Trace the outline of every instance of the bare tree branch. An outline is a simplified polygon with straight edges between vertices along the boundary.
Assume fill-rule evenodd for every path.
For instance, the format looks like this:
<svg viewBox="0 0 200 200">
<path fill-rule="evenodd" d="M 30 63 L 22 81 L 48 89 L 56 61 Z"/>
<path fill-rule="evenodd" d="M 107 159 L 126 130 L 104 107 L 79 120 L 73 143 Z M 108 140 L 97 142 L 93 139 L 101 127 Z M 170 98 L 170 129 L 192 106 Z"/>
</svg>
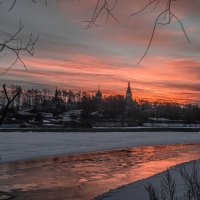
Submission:
<svg viewBox="0 0 200 200">
<path fill-rule="evenodd" d="M 24 27 L 21 23 L 21 20 L 20 23 L 19 27 L 16 31 L 15 33 L 11 34 L 3 30 L 0 30 L 1 33 L 5 35 L 1 38 L 4 41 L 0 42 L 0 58 L 4 57 L 8 52 L 15 55 L 16 58 L 15 59 L 13 63 L 9 66 L 2 72 L 0 73 L 0 77 L 1 76 L 7 73 L 18 61 L 22 64 L 25 69 L 27 69 L 27 67 L 23 59 L 21 54 L 23 53 L 27 53 L 33 57 L 35 46 L 39 38 L 39 35 L 35 36 L 31 33 L 29 37 L 27 42 L 24 42 L 21 38 L 20 40 L 20 35 Z M 1 5 L 8 2 L 8 3 L 10 6 L 8 10 L 11 11 L 13 10 L 15 6 L 19 1 L 20 0 L 2 0 L 1 2 L 0 0 L 0 5 Z M 41 2 L 40 0 L 29 0 L 30 2 L 37 3 Z M 42 2 L 44 2 L 47 7 L 48 4 L 48 0 L 42 0 Z M 56 3 L 60 2 L 58 1 L 60 0 L 55 0 Z"/>
<path fill-rule="evenodd" d="M 157 9 L 160 4 L 164 5 L 164 8 L 158 8 L 160 9 L 155 19 L 153 27 L 153 31 L 152 31 L 150 39 L 148 43 L 145 51 L 143 55 L 139 61 L 138 64 L 140 64 L 146 56 L 152 44 L 155 33 L 158 24 L 159 25 L 163 25 L 163 26 L 171 24 L 172 20 L 175 19 L 180 25 L 185 37 L 189 44 L 191 42 L 190 41 L 182 22 L 172 10 L 173 6 L 172 2 L 176 2 L 180 0 L 149 0 L 144 6 L 143 8 L 136 12 L 131 14 L 130 16 L 134 16 L 139 14 L 141 13 L 150 7 L 153 6 L 151 12 L 153 12 Z M 116 7 L 118 3 L 118 0 L 114 0 L 114 4 L 112 0 L 97 0 L 96 4 L 91 16 L 90 20 L 86 21 L 83 21 L 88 23 L 86 27 L 86 29 L 90 28 L 94 25 L 97 26 L 96 22 L 98 18 L 99 18 L 103 11 L 106 11 L 107 16 L 106 17 L 106 24 L 111 16 L 118 24 L 119 20 L 114 16 L 113 11 Z"/>
<path fill-rule="evenodd" d="M 163 9 L 159 7 L 159 11 L 155 19 L 152 32 L 144 54 L 141 57 L 138 63 L 139 64 L 141 63 L 148 53 L 152 44 L 156 30 L 158 25 L 163 25 L 163 26 L 171 24 L 173 19 L 177 21 L 181 27 L 181 29 L 188 43 L 190 43 L 190 41 L 182 22 L 173 11 L 173 2 L 177 2 L 181 0 L 149 0 L 140 10 L 136 12 L 131 14 L 130 16 L 134 16 L 144 12 L 147 8 L 153 7 L 150 12 L 154 12 L 158 7 L 161 3 L 164 7 Z M 20 61 L 26 69 L 26 65 L 20 55 L 21 52 L 25 52 L 31 55 L 35 54 L 34 53 L 34 48 L 39 36 L 34 39 L 32 34 L 30 35 L 29 40 L 25 46 L 21 40 L 17 38 L 20 32 L 22 31 L 23 27 L 20 22 L 20 28 L 13 34 L 5 33 L 10 38 L 1 43 L 0 44 L 0 53 L 5 53 L 5 48 L 13 53 L 14 53 L 17 59 L 14 62 Z M 96 0 L 95 6 L 91 16 L 89 20 L 85 21 L 87 24 L 85 28 L 88 29 L 94 26 L 99 26 L 97 23 L 98 18 L 105 12 L 106 14 L 106 24 L 111 19 L 118 23 L 120 23 L 116 16 L 113 13 L 118 4 L 118 0 Z M 12 10 L 19 0 L 8 0 L 11 4 L 9 10 L 10 11 Z M 12 68 L 13 64 L 11 64 L 4 72 L 0 74 L 5 74 L 8 70 Z M 28 0 L 34 3 L 39 3 L 39 0 Z M 47 7 L 48 1 L 49 0 L 43 0 L 43 1 Z M 15 41 L 16 46 L 14 48 L 11 44 Z M 0 4 L 4 4 L 5 0 L 0 2 Z M 61 0 L 55 0 L 56 4 Z"/>
<path fill-rule="evenodd" d="M 11 3 L 11 7 L 10 5 L 9 11 L 11 11 L 17 3 L 19 1 L 17 0 L 9 0 Z M 29 0 L 34 3 L 38 3 L 38 1 L 36 0 Z M 49 0 L 44 0 L 46 7 L 47 5 L 47 1 Z M 6 1 L 1 2 L 3 3 Z M 56 0 L 58 1 L 60 0 Z"/>
<path fill-rule="evenodd" d="M 16 58 L 14 62 L 3 72 L 0 75 L 0 76 L 4 74 L 10 70 L 17 62 L 19 60 L 26 70 L 27 69 L 26 65 L 23 60 L 21 56 L 21 53 L 27 53 L 32 56 L 33 56 L 36 43 L 38 40 L 39 36 L 38 34 L 35 38 L 32 33 L 30 35 L 27 42 L 23 42 L 23 41 L 19 36 L 22 31 L 24 27 L 20 21 L 20 24 L 16 32 L 12 34 L 2 31 L 6 36 L 6 38 L 4 38 L 4 41 L 0 43 L 0 53 L 5 53 L 8 51 L 9 51 L 14 54 Z"/>
<path fill-rule="evenodd" d="M 92 15 L 90 20 L 86 21 L 82 21 L 87 23 L 86 29 L 88 29 L 92 27 L 93 25 L 98 26 L 96 23 L 97 20 L 101 13 L 104 11 L 106 12 L 106 22 L 108 22 L 109 18 L 112 18 L 115 22 L 119 23 L 119 20 L 114 16 L 113 11 L 116 6 L 117 6 L 118 0 L 114 0 L 114 4 L 112 1 L 108 0 L 97 0 L 97 2 L 94 10 L 93 11 Z"/>
<path fill-rule="evenodd" d="M 167 2 L 166 9 L 159 13 L 156 19 L 154 24 L 153 29 L 151 36 L 151 37 L 148 44 L 145 52 L 139 61 L 138 64 L 140 64 L 146 56 L 151 46 L 155 33 L 156 29 L 158 24 L 163 25 L 167 25 L 171 23 L 173 18 L 175 18 L 181 26 L 183 32 L 189 44 L 190 42 L 189 37 L 187 35 L 184 27 L 182 22 L 181 21 L 172 11 L 172 1 L 177 1 L 175 0 L 167 0 Z M 154 0 L 152 1 L 146 5 L 146 7 L 142 9 L 133 15 L 137 14 L 143 11 L 153 3 L 156 3 L 155 8 L 154 6 L 154 10 L 160 2 L 160 0 Z M 162 16 L 163 16 L 163 19 L 160 21 L 159 21 Z"/>
<path fill-rule="evenodd" d="M 11 11 L 17 3 L 19 0 L 8 0 L 6 1 L 10 1 L 11 3 L 10 8 L 9 6 L 9 11 Z M 40 0 L 28 0 L 34 3 L 42 2 Z M 47 7 L 48 4 L 48 0 L 43 0 L 43 1 Z M 3 1 L 0 2 L 0 5 L 4 3 L 5 3 L 5 1 L 7 0 L 3 0 Z M 55 0 L 56 3 L 59 3 L 60 0 Z"/>
</svg>

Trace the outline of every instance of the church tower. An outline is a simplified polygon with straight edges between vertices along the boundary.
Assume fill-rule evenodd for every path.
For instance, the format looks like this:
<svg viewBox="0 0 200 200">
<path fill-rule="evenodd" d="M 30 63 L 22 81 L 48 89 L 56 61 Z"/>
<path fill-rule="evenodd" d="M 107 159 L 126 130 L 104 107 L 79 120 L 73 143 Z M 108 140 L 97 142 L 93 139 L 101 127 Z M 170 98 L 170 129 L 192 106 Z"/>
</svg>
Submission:
<svg viewBox="0 0 200 200">
<path fill-rule="evenodd" d="M 58 90 L 57 86 L 55 91 L 54 98 L 57 99 L 58 99 Z"/>
<path fill-rule="evenodd" d="M 132 103 L 133 101 L 132 97 L 132 93 L 130 85 L 130 82 L 128 82 L 128 85 L 126 93 L 126 103 Z"/>
<path fill-rule="evenodd" d="M 127 117 L 132 110 L 133 106 L 133 102 L 132 93 L 131 89 L 130 82 L 128 82 L 128 86 L 126 91 L 125 104 L 125 116 Z"/>
<path fill-rule="evenodd" d="M 96 102 L 97 110 L 100 110 L 102 102 L 102 94 L 100 90 L 100 86 L 98 86 L 98 92 L 97 90 L 95 98 Z"/>
<path fill-rule="evenodd" d="M 102 94 L 100 90 L 100 86 L 98 86 L 98 91 L 96 93 L 96 101 L 98 101 L 98 102 L 102 100 Z"/>
</svg>

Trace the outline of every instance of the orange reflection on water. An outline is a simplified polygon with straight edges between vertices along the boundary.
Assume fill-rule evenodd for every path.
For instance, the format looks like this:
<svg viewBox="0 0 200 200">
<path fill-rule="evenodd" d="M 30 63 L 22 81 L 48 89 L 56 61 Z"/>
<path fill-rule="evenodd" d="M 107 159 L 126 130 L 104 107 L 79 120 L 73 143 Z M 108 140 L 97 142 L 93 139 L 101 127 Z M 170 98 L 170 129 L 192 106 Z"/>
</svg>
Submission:
<svg viewBox="0 0 200 200">
<path fill-rule="evenodd" d="M 153 146 L 139 147 L 117 150 L 83 154 L 69 156 L 52 157 L 25 162 L 21 162 L 5 165 L 0 165 L 0 171 L 2 167 L 7 168 L 7 172 L 1 172 L 0 177 L 0 190 L 12 190 L 19 189 L 19 191 L 15 191 L 18 197 L 15 199 L 25 199 L 30 196 L 34 199 L 40 200 L 41 199 L 68 199 L 73 200 L 77 199 L 86 200 L 91 199 L 98 195 L 118 187 L 135 181 L 140 180 L 161 172 L 174 165 L 200 158 L 200 144 L 187 144 L 183 145 L 173 145 Z"/>
</svg>

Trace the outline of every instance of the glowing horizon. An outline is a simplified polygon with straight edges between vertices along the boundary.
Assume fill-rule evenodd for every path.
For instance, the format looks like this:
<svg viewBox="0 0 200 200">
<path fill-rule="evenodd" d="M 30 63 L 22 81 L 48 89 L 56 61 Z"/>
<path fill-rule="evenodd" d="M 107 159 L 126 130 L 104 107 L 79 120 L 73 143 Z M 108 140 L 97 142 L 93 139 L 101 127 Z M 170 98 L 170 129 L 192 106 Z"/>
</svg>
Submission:
<svg viewBox="0 0 200 200">
<path fill-rule="evenodd" d="M 156 32 L 152 45 L 148 54 L 140 65 L 136 65 L 145 51 L 151 35 L 155 16 L 148 10 L 142 15 L 127 18 L 131 12 L 136 11 L 144 5 L 145 1 L 139 1 L 135 4 L 130 0 L 123 1 L 117 8 L 115 14 L 120 18 L 120 25 L 113 22 L 106 24 L 104 19 L 99 19 L 100 27 L 92 28 L 88 30 L 84 29 L 85 25 L 81 21 L 86 20 L 90 17 L 94 2 L 91 0 L 85 0 L 84 2 L 76 1 L 68 1 L 58 4 L 50 3 L 47 7 L 40 5 L 33 6 L 30 2 L 19 2 L 11 13 L 8 13 L 3 6 L 1 8 L 0 19 L 4 22 L 6 30 L 15 30 L 20 18 L 25 27 L 22 37 L 31 32 L 40 34 L 40 39 L 36 47 L 34 58 L 25 56 L 22 57 L 28 68 L 27 72 L 19 63 L 14 67 L 5 75 L 1 77 L 1 83 L 17 84 L 30 88 L 54 88 L 56 87 L 78 91 L 87 91 L 91 93 L 97 90 L 99 84 L 102 91 L 105 95 L 114 94 L 119 94 L 124 95 L 127 86 L 127 82 L 131 82 L 132 92 L 135 99 L 161 100 L 190 103 L 200 103 L 200 62 L 199 53 L 200 39 L 199 41 L 200 30 L 198 24 L 200 16 L 194 2 L 188 4 L 188 0 L 182 0 L 181 8 L 176 13 L 181 19 L 192 44 L 188 44 L 179 24 L 175 21 L 170 25 L 166 27 L 159 26 Z M 13 57 L 9 56 L 0 61 L 1 73 L 11 62 Z"/>
</svg>

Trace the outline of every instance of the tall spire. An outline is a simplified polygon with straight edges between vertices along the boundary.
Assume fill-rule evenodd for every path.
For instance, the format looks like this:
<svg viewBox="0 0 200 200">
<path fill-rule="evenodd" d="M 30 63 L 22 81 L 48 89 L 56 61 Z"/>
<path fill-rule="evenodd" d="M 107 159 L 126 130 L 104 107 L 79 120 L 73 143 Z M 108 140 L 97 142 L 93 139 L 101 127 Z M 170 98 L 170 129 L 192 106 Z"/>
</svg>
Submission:
<svg viewBox="0 0 200 200">
<path fill-rule="evenodd" d="M 96 93 L 96 100 L 101 100 L 102 98 L 102 94 L 100 90 L 100 85 L 98 85 L 98 91 Z"/>
<path fill-rule="evenodd" d="M 100 90 L 100 85 L 98 85 L 98 91 L 96 93 L 96 102 L 97 110 L 100 110 L 102 102 L 102 94 Z"/>
<path fill-rule="evenodd" d="M 133 100 L 132 97 L 132 93 L 130 85 L 130 82 L 128 82 L 128 85 L 126 93 L 126 100 L 128 101 L 132 101 Z"/>
<path fill-rule="evenodd" d="M 58 97 L 58 89 L 56 85 L 55 96 L 54 96 L 56 100 Z"/>
</svg>

